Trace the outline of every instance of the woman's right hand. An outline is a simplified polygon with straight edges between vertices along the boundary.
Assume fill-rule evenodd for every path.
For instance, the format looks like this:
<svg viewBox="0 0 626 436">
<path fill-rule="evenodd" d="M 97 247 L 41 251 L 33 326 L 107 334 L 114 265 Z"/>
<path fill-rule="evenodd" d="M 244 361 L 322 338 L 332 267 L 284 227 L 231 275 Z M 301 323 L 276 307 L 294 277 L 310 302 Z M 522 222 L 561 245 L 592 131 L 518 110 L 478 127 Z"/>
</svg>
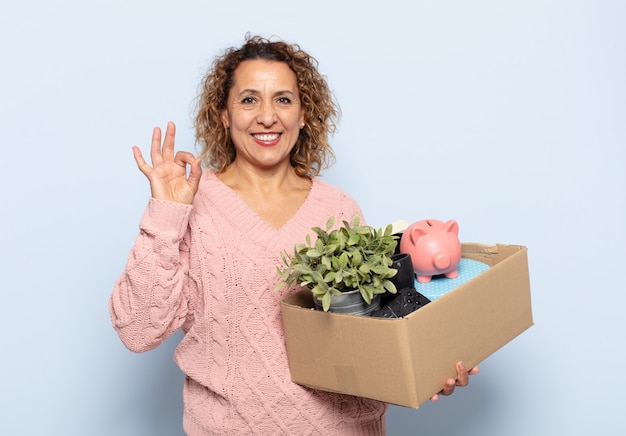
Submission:
<svg viewBox="0 0 626 436">
<path fill-rule="evenodd" d="M 145 161 L 139 148 L 133 146 L 133 155 L 140 170 L 149 180 L 153 198 L 182 203 L 191 204 L 197 191 L 202 173 L 201 157 L 195 157 L 192 153 L 180 151 L 174 154 L 175 132 L 175 126 L 174 122 L 168 122 L 165 137 L 161 145 L 161 129 L 157 126 L 153 131 L 151 149 L 151 166 Z M 187 177 L 187 164 L 192 168 Z"/>
</svg>

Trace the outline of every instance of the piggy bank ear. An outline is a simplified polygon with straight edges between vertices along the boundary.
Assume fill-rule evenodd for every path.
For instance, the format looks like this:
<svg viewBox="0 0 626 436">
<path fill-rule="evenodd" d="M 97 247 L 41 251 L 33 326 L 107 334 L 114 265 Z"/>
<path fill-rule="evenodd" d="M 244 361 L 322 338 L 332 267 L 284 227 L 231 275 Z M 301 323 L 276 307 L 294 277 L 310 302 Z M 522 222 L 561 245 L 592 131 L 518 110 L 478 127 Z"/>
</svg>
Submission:
<svg viewBox="0 0 626 436">
<path fill-rule="evenodd" d="M 409 234 L 411 242 L 413 245 L 417 245 L 418 242 L 420 238 L 427 235 L 428 233 L 426 230 L 420 227 L 414 227 L 410 230 Z"/>
<path fill-rule="evenodd" d="M 445 223 L 444 228 L 445 232 L 452 233 L 453 233 L 458 236 L 458 230 L 459 232 L 458 223 L 454 220 L 450 220 Z"/>
</svg>

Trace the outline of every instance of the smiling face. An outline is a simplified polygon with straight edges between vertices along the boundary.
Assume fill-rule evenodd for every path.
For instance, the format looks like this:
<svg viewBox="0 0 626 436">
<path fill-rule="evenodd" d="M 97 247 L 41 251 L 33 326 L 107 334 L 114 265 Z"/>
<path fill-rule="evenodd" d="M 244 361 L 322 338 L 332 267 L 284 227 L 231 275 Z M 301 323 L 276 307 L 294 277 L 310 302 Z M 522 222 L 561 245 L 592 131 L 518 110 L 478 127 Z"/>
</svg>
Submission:
<svg viewBox="0 0 626 436">
<path fill-rule="evenodd" d="M 285 63 L 265 60 L 249 60 L 241 63 L 233 73 L 233 84 L 229 92 L 226 108 L 222 113 L 222 121 L 229 130 L 236 152 L 235 164 L 251 164 L 257 168 L 268 169 L 283 165 L 289 165 L 289 155 L 296 142 L 304 121 L 304 110 L 301 104 L 295 73 Z"/>
</svg>

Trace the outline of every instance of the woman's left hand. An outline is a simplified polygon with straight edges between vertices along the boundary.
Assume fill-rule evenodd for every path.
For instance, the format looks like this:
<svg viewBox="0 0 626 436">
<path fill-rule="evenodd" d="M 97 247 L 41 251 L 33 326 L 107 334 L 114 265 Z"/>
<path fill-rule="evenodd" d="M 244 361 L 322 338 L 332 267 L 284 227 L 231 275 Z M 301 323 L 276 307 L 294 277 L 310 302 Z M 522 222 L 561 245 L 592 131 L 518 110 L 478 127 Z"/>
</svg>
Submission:
<svg viewBox="0 0 626 436">
<path fill-rule="evenodd" d="M 462 362 L 458 362 L 456 366 L 457 374 L 457 379 L 448 379 L 445 384 L 443 389 L 439 393 L 432 396 L 431 401 L 435 402 L 439 400 L 439 396 L 442 395 L 446 396 L 451 395 L 454 391 L 456 386 L 467 386 L 469 382 L 469 376 L 477 374 L 479 371 L 479 367 L 477 366 L 473 368 L 468 371 L 465 367 Z"/>
</svg>

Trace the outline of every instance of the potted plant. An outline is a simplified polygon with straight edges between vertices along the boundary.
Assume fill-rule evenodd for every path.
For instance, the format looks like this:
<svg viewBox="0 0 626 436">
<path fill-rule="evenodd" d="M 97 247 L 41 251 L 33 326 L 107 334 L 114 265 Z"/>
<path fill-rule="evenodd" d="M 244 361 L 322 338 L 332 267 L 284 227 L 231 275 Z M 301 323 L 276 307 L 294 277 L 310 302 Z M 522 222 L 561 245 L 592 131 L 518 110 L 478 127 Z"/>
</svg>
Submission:
<svg viewBox="0 0 626 436">
<path fill-rule="evenodd" d="M 284 266 L 277 268 L 280 280 L 276 288 L 289 287 L 295 283 L 310 289 L 314 297 L 314 302 L 324 310 L 346 313 L 367 314 L 379 307 L 381 295 L 387 292 L 395 294 L 397 289 L 390 279 L 398 272 L 392 266 L 392 256 L 396 249 L 398 236 L 392 234 L 392 225 L 388 225 L 384 230 L 361 224 L 357 215 L 351 224 L 346 221 L 338 228 L 333 229 L 336 217 L 332 217 L 327 221 L 325 229 L 317 227 L 311 228 L 318 237 L 313 244 L 309 234 L 306 238 L 306 243 L 295 244 L 293 254 L 281 253 Z M 359 300 L 355 303 L 350 301 L 355 296 Z"/>
</svg>

